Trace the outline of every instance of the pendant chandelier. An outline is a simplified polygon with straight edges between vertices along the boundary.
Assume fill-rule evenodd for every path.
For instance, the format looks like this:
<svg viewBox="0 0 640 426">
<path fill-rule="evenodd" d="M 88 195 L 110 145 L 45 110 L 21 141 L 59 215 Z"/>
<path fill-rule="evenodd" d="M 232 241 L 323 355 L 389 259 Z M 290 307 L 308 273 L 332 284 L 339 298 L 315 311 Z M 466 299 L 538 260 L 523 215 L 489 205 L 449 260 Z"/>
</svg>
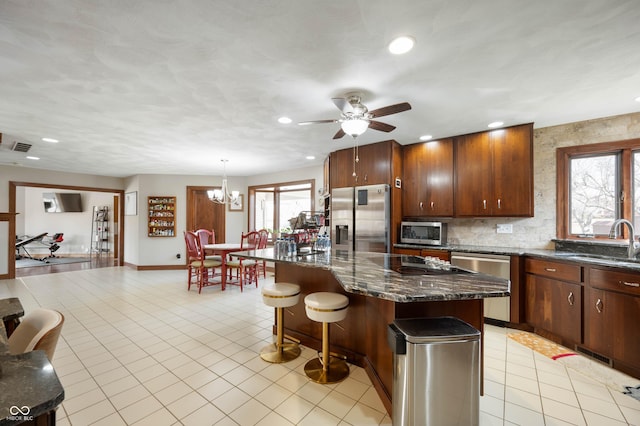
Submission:
<svg viewBox="0 0 640 426">
<path fill-rule="evenodd" d="M 207 193 L 208 196 L 211 201 L 221 204 L 232 204 L 236 203 L 239 197 L 239 191 L 233 191 L 229 192 L 227 181 L 226 169 L 226 165 L 227 159 L 220 159 L 223 163 L 223 174 L 222 185 L 220 189 L 208 190 Z"/>
</svg>

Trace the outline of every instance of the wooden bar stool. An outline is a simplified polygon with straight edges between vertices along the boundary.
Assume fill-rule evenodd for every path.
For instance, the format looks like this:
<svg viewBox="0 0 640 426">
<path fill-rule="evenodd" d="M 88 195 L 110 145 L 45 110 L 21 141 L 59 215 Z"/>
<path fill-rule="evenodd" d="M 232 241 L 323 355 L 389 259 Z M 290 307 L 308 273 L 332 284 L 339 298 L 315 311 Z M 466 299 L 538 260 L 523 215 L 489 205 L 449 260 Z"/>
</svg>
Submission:
<svg viewBox="0 0 640 426">
<path fill-rule="evenodd" d="M 263 360 L 273 363 L 281 363 L 290 361 L 296 358 L 300 355 L 301 351 L 297 343 L 284 343 L 283 318 L 283 314 L 284 308 L 294 306 L 299 302 L 300 288 L 298 284 L 284 283 L 276 283 L 264 286 L 262 289 L 263 302 L 267 305 L 276 308 L 276 321 L 277 331 L 275 344 L 271 344 L 263 348 L 260 355 Z"/>
<path fill-rule="evenodd" d="M 318 292 L 307 295 L 304 300 L 306 313 L 309 319 L 322 323 L 322 358 L 316 358 L 307 362 L 304 367 L 305 373 L 312 381 L 322 384 L 327 384 L 339 382 L 346 378 L 349 374 L 349 368 L 347 363 L 343 360 L 335 357 L 331 357 L 329 349 L 330 342 L 329 333 L 329 324 L 332 322 L 337 322 L 342 320 L 346 317 L 349 301 L 345 295 L 329 292 Z"/>
</svg>

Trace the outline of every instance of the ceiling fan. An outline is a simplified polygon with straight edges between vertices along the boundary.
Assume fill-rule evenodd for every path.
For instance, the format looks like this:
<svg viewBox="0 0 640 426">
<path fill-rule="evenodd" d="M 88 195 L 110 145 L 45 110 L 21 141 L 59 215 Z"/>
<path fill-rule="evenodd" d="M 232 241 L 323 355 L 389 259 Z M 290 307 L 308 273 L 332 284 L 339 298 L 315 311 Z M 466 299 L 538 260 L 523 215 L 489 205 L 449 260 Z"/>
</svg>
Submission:
<svg viewBox="0 0 640 426">
<path fill-rule="evenodd" d="M 396 127 L 373 119 L 409 110 L 411 109 L 411 104 L 405 102 L 384 107 L 369 111 L 367 107 L 361 103 L 361 96 L 356 93 L 352 93 L 343 98 L 332 98 L 333 103 L 341 112 L 341 119 L 335 119 L 319 120 L 300 122 L 297 124 L 302 125 L 325 123 L 341 123 L 341 129 L 332 137 L 337 140 L 347 134 L 355 138 L 365 132 L 367 128 L 385 132 L 392 132 Z"/>
</svg>

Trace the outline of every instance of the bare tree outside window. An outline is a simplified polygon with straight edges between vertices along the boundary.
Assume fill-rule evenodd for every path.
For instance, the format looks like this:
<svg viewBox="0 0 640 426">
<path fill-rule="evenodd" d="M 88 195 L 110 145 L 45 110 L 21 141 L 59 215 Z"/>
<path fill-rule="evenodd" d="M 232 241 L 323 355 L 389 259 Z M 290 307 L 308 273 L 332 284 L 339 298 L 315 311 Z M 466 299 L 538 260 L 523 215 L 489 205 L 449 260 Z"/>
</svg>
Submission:
<svg viewBox="0 0 640 426">
<path fill-rule="evenodd" d="M 617 155 L 603 155 L 587 157 L 572 158 L 570 164 L 571 169 L 570 176 L 570 190 L 571 234 L 588 234 L 599 235 L 608 234 L 612 224 L 618 216 L 616 199 L 619 192 L 618 186 Z"/>
</svg>

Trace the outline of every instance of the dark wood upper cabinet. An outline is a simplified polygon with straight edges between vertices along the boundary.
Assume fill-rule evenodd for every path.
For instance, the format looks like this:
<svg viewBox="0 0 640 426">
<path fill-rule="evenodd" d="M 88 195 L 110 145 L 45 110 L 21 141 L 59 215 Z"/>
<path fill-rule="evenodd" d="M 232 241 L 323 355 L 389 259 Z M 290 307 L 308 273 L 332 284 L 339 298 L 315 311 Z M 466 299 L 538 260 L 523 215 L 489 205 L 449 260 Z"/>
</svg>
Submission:
<svg viewBox="0 0 640 426">
<path fill-rule="evenodd" d="M 432 141 L 405 146 L 403 152 L 403 217 L 451 217 L 453 213 L 453 173 L 454 169 L 453 162 L 453 139 L 449 138 L 436 141 Z"/>
<path fill-rule="evenodd" d="M 380 184 L 392 184 L 393 180 L 392 171 L 394 167 L 394 157 L 399 154 L 399 145 L 396 141 L 390 140 L 377 143 L 339 150 L 331 153 L 330 168 L 330 180 L 331 188 L 336 188 Z"/>
<path fill-rule="evenodd" d="M 501 216 L 507 217 L 512 216 L 532 217 L 534 213 L 533 198 L 533 124 L 523 125 L 457 137 L 455 143 L 455 216 L 464 217 Z"/>
</svg>

